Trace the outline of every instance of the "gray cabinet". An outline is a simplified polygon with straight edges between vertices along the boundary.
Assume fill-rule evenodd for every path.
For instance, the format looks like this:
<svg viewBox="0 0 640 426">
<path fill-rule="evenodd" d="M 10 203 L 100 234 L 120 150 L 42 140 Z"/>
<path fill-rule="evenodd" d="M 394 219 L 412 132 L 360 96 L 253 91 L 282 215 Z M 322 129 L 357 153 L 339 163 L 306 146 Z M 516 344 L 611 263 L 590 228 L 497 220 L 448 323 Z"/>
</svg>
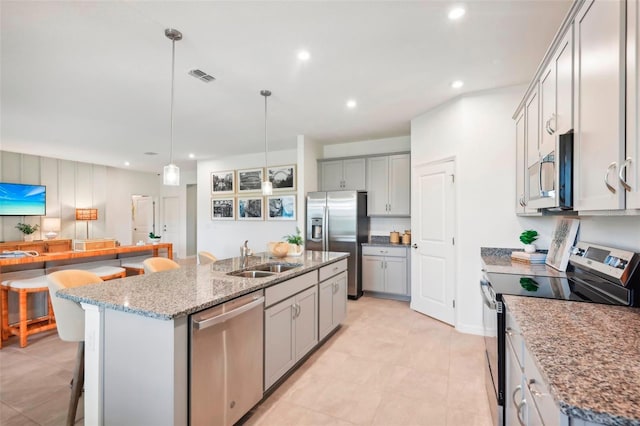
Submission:
<svg viewBox="0 0 640 426">
<path fill-rule="evenodd" d="M 265 368 L 264 386 L 265 390 L 273 385 L 318 343 L 318 301 L 317 272 L 294 278 L 287 282 L 279 285 L 267 288 L 265 292 L 265 296 L 267 307 L 264 312 L 265 318 L 264 324 L 265 330 L 265 356 L 264 360 Z"/>
<path fill-rule="evenodd" d="M 640 109 L 638 105 L 640 100 L 640 8 L 637 1 L 627 2 L 627 67 L 626 124 L 627 128 L 625 161 L 619 169 L 618 176 L 626 194 L 626 209 L 640 209 Z"/>
<path fill-rule="evenodd" d="M 343 321 L 346 316 L 347 300 L 347 272 L 343 272 L 318 284 L 319 311 L 319 340 L 323 339 Z"/>
<path fill-rule="evenodd" d="M 406 247 L 368 246 L 363 246 L 362 252 L 363 290 L 375 292 L 406 296 L 410 295 L 408 281 L 408 255 Z"/>
<path fill-rule="evenodd" d="M 619 168 L 624 161 L 625 147 L 625 1 L 587 0 L 578 13 L 574 21 L 575 31 L 575 93 L 574 104 L 575 114 L 574 157 L 575 161 L 574 178 L 574 205 L 576 210 L 616 210 L 625 208 L 625 196 L 624 189 L 618 179 Z"/>
<path fill-rule="evenodd" d="M 510 425 L 541 426 L 558 426 L 562 424 L 569 424 L 568 418 L 561 413 L 559 407 L 555 402 L 549 391 L 548 386 L 536 366 L 532 356 L 527 349 L 525 342 L 517 323 L 506 307 L 505 312 L 506 318 L 505 355 L 506 373 L 505 382 L 506 386 L 505 393 L 505 424 Z"/>
<path fill-rule="evenodd" d="M 366 164 L 364 158 L 355 158 L 351 159 L 319 161 L 319 173 L 320 191 L 349 190 L 366 190 Z"/>
<path fill-rule="evenodd" d="M 410 216 L 410 180 L 411 166 L 409 153 L 389 156 L 371 157 L 367 159 L 367 179 L 366 186 L 368 194 L 368 216 L 382 215 L 391 216 Z"/>
</svg>

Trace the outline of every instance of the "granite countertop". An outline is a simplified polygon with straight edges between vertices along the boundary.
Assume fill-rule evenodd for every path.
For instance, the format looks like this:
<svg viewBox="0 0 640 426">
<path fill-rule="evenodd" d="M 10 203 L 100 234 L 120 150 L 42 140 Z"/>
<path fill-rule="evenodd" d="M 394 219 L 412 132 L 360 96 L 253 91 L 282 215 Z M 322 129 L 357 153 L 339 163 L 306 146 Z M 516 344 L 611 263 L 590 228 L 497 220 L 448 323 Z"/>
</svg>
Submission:
<svg viewBox="0 0 640 426">
<path fill-rule="evenodd" d="M 631 425 L 640 426 L 640 318 L 640 309 L 634 308 L 504 295 L 504 300 L 520 327 L 528 350 L 545 380 L 562 413 L 572 417 L 608 425 Z"/>
<path fill-rule="evenodd" d="M 542 264 L 534 264 L 532 265 L 520 262 L 512 262 L 510 255 L 514 251 L 523 251 L 519 249 L 505 248 L 493 248 L 481 247 L 481 256 L 483 271 L 490 273 L 512 274 L 532 276 L 566 278 L 566 272 L 559 271 L 552 267 Z"/>
<path fill-rule="evenodd" d="M 179 269 L 129 277 L 85 286 L 60 290 L 56 295 L 66 299 L 158 319 L 169 320 L 187 315 L 216 305 L 239 296 L 267 287 L 303 274 L 348 257 L 349 253 L 310 251 L 306 251 L 299 257 L 272 258 L 268 253 L 260 253 L 249 257 L 247 268 L 242 268 L 240 257 L 226 259 L 207 265 L 196 265 L 184 266 Z M 245 278 L 226 275 L 227 272 L 250 268 L 258 264 L 275 263 L 300 263 L 302 266 L 265 278 Z"/>
<path fill-rule="evenodd" d="M 410 247 L 410 244 L 390 243 L 390 236 L 371 236 L 368 243 L 362 243 L 362 246 L 369 246 L 392 247 L 402 247 L 406 248 Z"/>
</svg>

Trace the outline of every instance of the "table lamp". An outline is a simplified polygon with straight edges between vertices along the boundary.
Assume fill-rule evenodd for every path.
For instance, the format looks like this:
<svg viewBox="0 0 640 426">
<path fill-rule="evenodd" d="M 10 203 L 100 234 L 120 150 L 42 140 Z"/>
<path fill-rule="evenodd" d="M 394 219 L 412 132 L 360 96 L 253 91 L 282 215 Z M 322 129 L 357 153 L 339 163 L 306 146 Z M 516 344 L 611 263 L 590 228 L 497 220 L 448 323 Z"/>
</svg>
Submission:
<svg viewBox="0 0 640 426">
<path fill-rule="evenodd" d="M 60 218 L 48 217 L 43 217 L 41 227 L 45 232 L 44 236 L 48 239 L 55 239 L 57 236 L 61 228 L 61 222 Z"/>
<path fill-rule="evenodd" d="M 86 221 L 86 239 L 89 239 L 89 221 L 96 220 L 98 219 L 98 210 L 93 208 L 76 208 L 76 221 Z"/>
</svg>

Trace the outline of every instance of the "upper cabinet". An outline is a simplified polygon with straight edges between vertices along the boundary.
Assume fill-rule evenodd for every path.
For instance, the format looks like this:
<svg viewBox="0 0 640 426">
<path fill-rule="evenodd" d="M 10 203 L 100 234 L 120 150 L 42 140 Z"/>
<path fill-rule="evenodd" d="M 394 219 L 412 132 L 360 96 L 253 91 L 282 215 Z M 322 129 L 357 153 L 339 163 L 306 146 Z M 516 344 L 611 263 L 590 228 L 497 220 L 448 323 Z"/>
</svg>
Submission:
<svg viewBox="0 0 640 426">
<path fill-rule="evenodd" d="M 539 85 L 540 89 L 540 115 L 541 135 L 539 149 L 540 156 L 544 157 L 556 150 L 557 136 L 565 133 L 573 128 L 572 100 L 573 92 L 573 32 L 571 26 L 560 43 L 540 79 Z"/>
<path fill-rule="evenodd" d="M 542 167 L 558 161 L 559 137 L 573 128 L 573 159 L 571 163 L 573 180 L 573 209 L 582 214 L 607 214 L 615 212 L 640 213 L 640 171 L 638 166 L 640 144 L 640 14 L 637 0 L 576 0 L 570 10 L 515 114 L 517 147 L 516 210 L 517 214 L 531 214 L 532 208 L 554 207 L 548 201 L 550 190 L 558 194 L 558 168 L 552 169 L 556 176 L 553 182 L 545 180 L 552 174 Z"/>
<path fill-rule="evenodd" d="M 574 101 L 575 113 L 574 158 L 575 162 L 574 177 L 574 208 L 581 211 L 594 210 L 616 210 L 625 208 L 625 196 L 624 189 L 618 178 L 619 168 L 624 161 L 625 147 L 625 1 L 589 0 L 583 4 L 574 21 L 575 31 L 575 71 L 574 76 L 575 88 Z"/>
<path fill-rule="evenodd" d="M 351 190 L 366 190 L 366 179 L 365 158 L 355 158 L 351 159 L 323 161 L 319 161 L 320 185 L 320 191 Z"/>
<path fill-rule="evenodd" d="M 640 209 L 640 105 L 640 14 L 640 8 L 637 1 L 629 1 L 627 5 L 627 75 L 626 112 L 627 122 L 626 151 L 625 160 L 619 168 L 618 178 L 626 194 L 626 209 Z"/>
<path fill-rule="evenodd" d="M 401 154 L 387 156 L 373 157 L 367 158 L 367 180 L 368 216 L 382 215 L 391 216 L 410 216 L 410 154 Z"/>
</svg>

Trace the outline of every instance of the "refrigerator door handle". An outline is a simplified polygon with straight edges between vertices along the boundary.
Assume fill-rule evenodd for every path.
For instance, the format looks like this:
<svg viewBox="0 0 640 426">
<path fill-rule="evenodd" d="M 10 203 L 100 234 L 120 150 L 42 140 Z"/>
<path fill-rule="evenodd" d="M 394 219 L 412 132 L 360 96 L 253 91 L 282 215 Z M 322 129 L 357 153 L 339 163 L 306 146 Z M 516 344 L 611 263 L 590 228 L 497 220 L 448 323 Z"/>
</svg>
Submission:
<svg viewBox="0 0 640 426">
<path fill-rule="evenodd" d="M 325 206 L 323 209 L 323 230 L 322 243 L 322 247 L 323 251 L 327 251 L 328 247 L 328 219 L 329 209 Z"/>
</svg>

